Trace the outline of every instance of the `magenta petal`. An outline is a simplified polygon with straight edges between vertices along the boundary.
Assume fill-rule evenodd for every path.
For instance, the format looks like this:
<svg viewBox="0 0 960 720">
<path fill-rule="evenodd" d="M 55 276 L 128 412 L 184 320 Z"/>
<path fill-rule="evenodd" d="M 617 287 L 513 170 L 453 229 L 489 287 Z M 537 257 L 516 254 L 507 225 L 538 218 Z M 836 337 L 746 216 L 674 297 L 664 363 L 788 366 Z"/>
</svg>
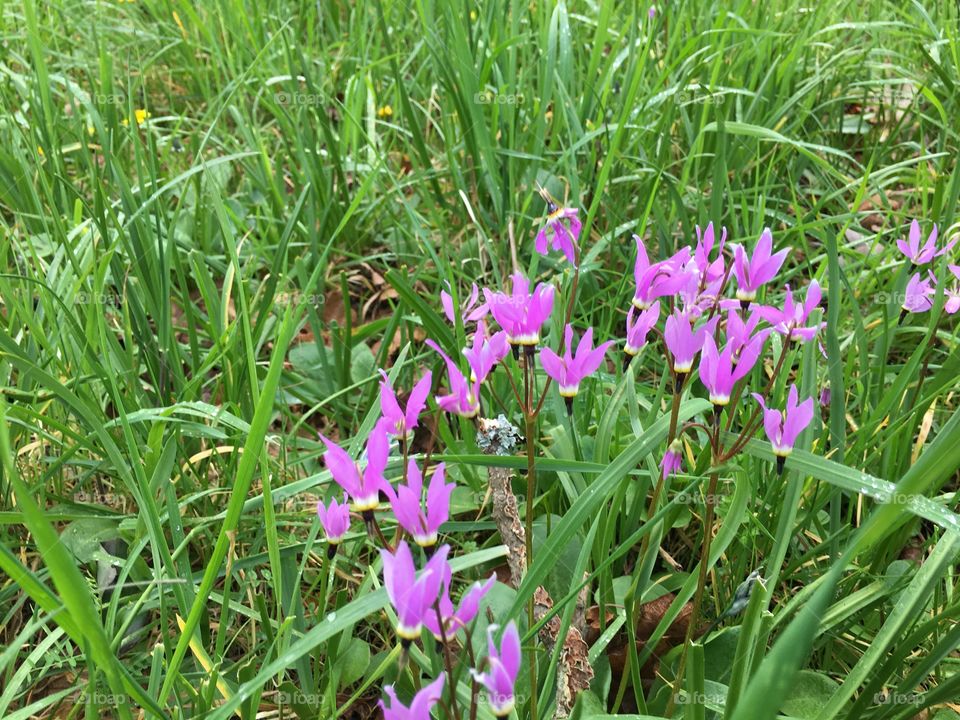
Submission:
<svg viewBox="0 0 960 720">
<path fill-rule="evenodd" d="M 412 390 L 408 400 L 405 415 L 406 428 L 409 430 L 415 428 L 418 424 L 419 415 L 426 406 L 426 400 L 431 388 L 432 380 L 432 372 L 426 371 L 421 379 L 417 382 Z"/>
<path fill-rule="evenodd" d="M 460 626 L 464 626 L 470 623 L 476 616 L 479 611 L 479 605 L 484 596 L 488 593 L 498 579 L 495 573 L 483 584 L 476 582 L 465 594 L 462 599 L 456 613 L 456 620 Z"/>
<path fill-rule="evenodd" d="M 353 459 L 337 444 L 320 433 L 320 437 L 327 447 L 327 451 L 323 456 L 325 464 L 329 470 L 334 480 L 352 497 L 356 497 L 361 493 L 359 473 Z"/>
<path fill-rule="evenodd" d="M 550 348 L 545 347 L 541 349 L 539 354 L 541 365 L 548 376 L 561 385 L 565 384 L 566 376 L 565 367 L 562 359 Z"/>
<path fill-rule="evenodd" d="M 745 252 L 742 246 L 736 245 L 734 248 L 734 273 L 739 288 L 746 290 L 749 285 L 749 280 L 746 269 L 746 263 Z"/>
<path fill-rule="evenodd" d="M 797 438 L 809 424 L 812 421 L 814 412 L 814 404 L 812 396 L 793 408 L 788 414 L 784 423 L 782 442 L 785 447 L 793 447 Z"/>
<path fill-rule="evenodd" d="M 403 420 L 404 414 L 400 407 L 386 371 L 381 369 L 379 371 L 383 378 L 380 384 L 381 390 L 380 396 L 381 408 L 385 418 L 395 425 Z"/>
<path fill-rule="evenodd" d="M 427 490 L 427 510 L 429 521 L 429 531 L 436 532 L 442 524 L 446 522 L 449 517 L 449 507 L 452 493 L 455 488 L 455 483 L 445 483 L 445 463 L 439 463 L 435 469 Z"/>
<path fill-rule="evenodd" d="M 519 634 L 515 623 L 512 620 L 507 626 L 502 637 L 500 649 L 499 658 L 512 681 L 517 677 L 521 662 L 521 647 Z"/>
<path fill-rule="evenodd" d="M 403 719 L 404 720 L 430 720 L 430 712 L 433 707 L 442 697 L 445 679 L 445 675 L 442 672 L 434 681 L 417 692 L 410 706 L 409 715 L 397 716 L 397 720 Z M 390 720 L 386 716 L 383 720 Z"/>
<path fill-rule="evenodd" d="M 909 256 L 912 257 L 916 257 L 919 255 L 920 247 L 921 232 L 918 220 L 912 220 L 909 232 L 909 242 L 908 246 L 910 251 Z"/>
<path fill-rule="evenodd" d="M 441 305 L 446 316 L 451 323 L 456 323 L 456 315 L 453 304 L 452 296 L 444 290 L 441 290 L 440 295 Z"/>
<path fill-rule="evenodd" d="M 544 224 L 540 229 L 535 240 L 535 248 L 538 253 L 544 255 L 548 254 L 548 243 L 547 232 L 548 224 Z"/>
<path fill-rule="evenodd" d="M 906 241 L 902 239 L 897 239 L 897 246 L 900 251 L 906 258 L 911 259 L 915 257 Z"/>
</svg>

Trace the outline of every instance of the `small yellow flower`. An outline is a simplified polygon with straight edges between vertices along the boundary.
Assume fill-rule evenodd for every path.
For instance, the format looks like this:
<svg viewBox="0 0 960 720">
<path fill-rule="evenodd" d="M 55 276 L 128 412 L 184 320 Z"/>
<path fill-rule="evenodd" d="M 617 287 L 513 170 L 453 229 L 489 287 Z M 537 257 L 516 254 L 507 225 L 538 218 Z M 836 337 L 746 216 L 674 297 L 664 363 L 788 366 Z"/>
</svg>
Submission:
<svg viewBox="0 0 960 720">
<path fill-rule="evenodd" d="M 145 109 L 135 109 L 135 118 L 138 125 L 142 124 L 151 116 L 149 112 Z"/>
<path fill-rule="evenodd" d="M 471 10 L 470 13 L 470 17 L 471 21 L 476 21 L 478 17 L 476 10 Z"/>
<path fill-rule="evenodd" d="M 41 146 L 37 146 L 37 150 L 39 155 L 42 157 L 45 155 L 43 148 Z"/>
<path fill-rule="evenodd" d="M 385 118 L 392 117 L 393 113 L 392 107 L 388 104 L 379 108 L 377 112 L 378 117 Z"/>
<path fill-rule="evenodd" d="M 93 125 L 89 125 L 88 124 L 87 129 L 88 136 L 93 137 L 95 133 L 95 129 Z"/>
</svg>

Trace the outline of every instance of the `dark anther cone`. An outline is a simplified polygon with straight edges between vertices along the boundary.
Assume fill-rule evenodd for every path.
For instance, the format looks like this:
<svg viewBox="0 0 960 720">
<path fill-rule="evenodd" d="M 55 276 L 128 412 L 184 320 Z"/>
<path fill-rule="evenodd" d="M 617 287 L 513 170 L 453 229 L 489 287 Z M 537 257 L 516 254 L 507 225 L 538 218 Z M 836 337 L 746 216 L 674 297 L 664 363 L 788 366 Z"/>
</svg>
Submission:
<svg viewBox="0 0 960 720">
<path fill-rule="evenodd" d="M 675 380 L 675 394 L 679 394 L 682 390 L 686 377 L 686 373 L 677 373 Z"/>
<path fill-rule="evenodd" d="M 786 458 L 779 455 L 776 459 L 777 473 L 780 477 L 783 473 Z"/>
<path fill-rule="evenodd" d="M 365 510 L 361 512 L 361 516 L 365 524 L 367 533 L 370 538 L 377 541 L 376 523 L 374 513 L 372 510 Z"/>
<path fill-rule="evenodd" d="M 750 300 L 741 300 L 740 303 L 740 308 L 743 313 L 744 313 L 748 312 L 751 302 Z"/>
<path fill-rule="evenodd" d="M 564 397 L 564 401 L 566 406 L 567 413 L 570 418 L 573 414 L 573 403 L 574 397 Z"/>
<path fill-rule="evenodd" d="M 907 308 L 906 310 L 905 308 L 901 310 L 898 321 L 897 326 L 901 326 L 905 319 L 908 313 Z"/>
<path fill-rule="evenodd" d="M 716 403 L 713 407 L 713 424 L 714 428 L 719 427 L 721 419 L 722 407 L 721 405 L 716 405 Z"/>
<path fill-rule="evenodd" d="M 520 353 L 520 349 L 518 345 L 513 344 L 510 346 L 514 359 L 519 362 Z"/>
<path fill-rule="evenodd" d="M 428 560 L 432 558 L 436 551 L 436 544 L 424 546 L 423 547 L 424 552 Z"/>
<path fill-rule="evenodd" d="M 629 354 L 625 354 L 622 367 L 624 373 L 628 369 L 632 360 L 633 356 Z"/>
<path fill-rule="evenodd" d="M 338 544 L 332 543 L 328 545 L 326 553 L 328 561 L 333 560 L 337 553 L 338 549 Z"/>
</svg>

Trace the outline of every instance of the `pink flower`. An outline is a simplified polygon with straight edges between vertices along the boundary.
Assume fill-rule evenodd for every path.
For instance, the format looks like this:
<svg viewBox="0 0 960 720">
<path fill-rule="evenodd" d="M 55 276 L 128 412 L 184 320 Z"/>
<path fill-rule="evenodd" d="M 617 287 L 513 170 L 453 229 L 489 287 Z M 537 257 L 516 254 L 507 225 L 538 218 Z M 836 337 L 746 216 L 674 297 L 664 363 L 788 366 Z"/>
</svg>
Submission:
<svg viewBox="0 0 960 720">
<path fill-rule="evenodd" d="M 317 513 L 327 541 L 335 553 L 335 548 L 350 529 L 350 515 L 346 493 L 343 497 L 343 504 L 339 504 L 336 498 L 332 498 L 328 508 L 321 500 L 317 505 Z M 333 552 L 327 555 L 332 556 Z"/>
<path fill-rule="evenodd" d="M 413 539 L 420 547 L 431 548 L 436 545 L 439 527 L 448 520 L 451 495 L 455 487 L 455 483 L 445 483 L 445 463 L 439 463 L 436 467 L 427 490 L 426 506 L 423 505 L 422 493 L 423 485 L 421 472 L 415 460 L 409 459 L 406 484 L 398 487 L 396 491 L 388 483 L 384 489 L 399 524 Z"/>
<path fill-rule="evenodd" d="M 529 282 L 521 273 L 512 274 L 512 293 L 509 295 L 484 289 L 484 294 L 491 313 L 495 319 L 506 332 L 509 344 L 532 347 L 538 345 L 540 338 L 540 330 L 545 321 L 549 318 L 553 305 L 555 290 L 552 285 L 540 283 L 532 293 L 529 292 Z"/>
<path fill-rule="evenodd" d="M 498 717 L 505 717 L 513 711 L 515 703 L 514 688 L 521 661 L 521 650 L 519 634 L 514 622 L 510 621 L 504 632 L 499 650 L 495 645 L 493 636 L 497 626 L 489 626 L 488 631 L 488 643 L 487 672 L 481 674 L 473 671 L 474 678 L 486 688 L 488 702 L 494 715 Z"/>
<path fill-rule="evenodd" d="M 499 331 L 488 338 L 479 328 L 474 334 L 472 348 L 467 348 L 463 350 L 471 370 L 470 382 L 483 383 L 494 367 L 506 356 L 509 349 L 506 331 Z"/>
<path fill-rule="evenodd" d="M 806 327 L 809 316 L 818 306 L 822 297 L 822 292 L 818 283 L 814 279 L 810 284 L 803 304 L 795 304 L 789 285 L 786 289 L 785 302 L 783 310 L 773 307 L 765 306 L 758 308 L 757 312 L 772 325 L 774 330 L 790 340 L 803 342 L 812 340 L 827 323 L 823 322 Z"/>
<path fill-rule="evenodd" d="M 822 387 L 819 399 L 819 403 L 821 407 L 826 408 L 830 407 L 831 401 L 831 389 L 829 385 Z"/>
<path fill-rule="evenodd" d="M 921 273 L 915 273 L 909 281 L 905 291 L 905 298 L 902 306 L 901 321 L 907 312 L 916 313 L 929 311 L 933 305 L 932 297 L 935 293 L 936 277 L 929 272 L 929 280 L 923 278 Z"/>
<path fill-rule="evenodd" d="M 778 472 L 782 472 L 783 464 L 783 459 L 790 455 L 798 436 L 811 422 L 814 412 L 814 399 L 810 397 L 798 404 L 798 391 L 795 385 L 791 385 L 785 409 L 783 413 L 775 409 L 769 409 L 766 405 L 762 396 L 756 393 L 752 394 L 763 410 L 763 421 L 766 435 L 772 446 L 774 454 L 778 459 Z"/>
<path fill-rule="evenodd" d="M 960 286 L 956 285 L 946 291 L 947 298 L 945 302 L 944 309 L 948 314 L 953 314 L 960 310 Z M 949 265 L 949 269 L 958 281 L 960 281 L 960 266 L 954 265 Z"/>
<path fill-rule="evenodd" d="M 936 245 L 938 234 L 937 224 L 933 225 L 932 229 L 923 245 L 921 247 L 921 232 L 919 224 L 915 218 L 911 223 L 908 240 L 898 239 L 897 245 L 901 252 L 916 266 L 927 264 L 932 260 L 950 251 L 956 243 L 956 240 L 951 241 L 943 248 L 938 251 Z"/>
<path fill-rule="evenodd" d="M 428 613 L 434 612 L 433 605 L 437 601 L 444 574 L 444 566 L 447 565 L 448 545 L 441 546 L 418 575 L 410 549 L 405 541 L 401 541 L 394 553 L 381 549 L 384 584 L 389 598 L 398 618 L 397 635 L 407 644 L 419 638 L 424 619 Z"/>
<path fill-rule="evenodd" d="M 758 312 L 751 312 L 745 323 L 738 312 L 732 311 L 727 313 L 726 332 L 727 345 L 733 347 L 733 363 L 737 363 L 743 348 L 755 337 L 762 338 L 761 343 L 765 342 L 772 329 L 764 329 L 752 336 L 761 318 Z"/>
<path fill-rule="evenodd" d="M 658 300 L 647 309 L 638 313 L 633 307 L 629 310 L 626 323 L 625 368 L 631 358 L 637 355 L 646 344 L 648 334 L 658 321 L 660 313 L 660 304 Z"/>
<path fill-rule="evenodd" d="M 712 332 L 717 322 L 718 316 L 695 329 L 691 325 L 691 319 L 688 314 L 676 310 L 666 320 L 664 338 L 667 347 L 673 358 L 673 369 L 675 373 L 684 374 L 691 372 L 695 356 L 700 352 L 703 345 L 705 336 Z"/>
<path fill-rule="evenodd" d="M 421 379 L 414 387 L 407 401 L 406 410 L 402 410 L 385 371 L 379 370 L 382 376 L 380 400 L 383 417 L 380 421 L 388 433 L 404 440 L 417 427 L 419 415 L 426 406 L 426 399 L 431 387 L 432 375 L 428 370 Z"/>
<path fill-rule="evenodd" d="M 676 473 L 682 469 L 682 454 L 683 448 L 682 443 L 678 437 L 672 441 L 663 457 L 661 462 L 662 476 L 664 480 L 669 476 Z"/>
<path fill-rule="evenodd" d="M 737 245 L 734 250 L 734 272 L 737 282 L 736 296 L 744 307 L 756 299 L 757 290 L 776 276 L 790 249 L 785 249 L 772 255 L 772 234 L 770 228 L 765 228 L 760 237 L 751 257 L 747 257 L 746 252 L 741 245 Z"/>
<path fill-rule="evenodd" d="M 479 411 L 479 394 L 480 384 L 479 380 L 472 382 L 468 381 L 451 358 L 444 353 L 436 343 L 429 339 L 425 343 L 442 356 L 447 366 L 450 393 L 436 398 L 437 405 L 446 412 L 450 412 L 468 418 L 476 416 Z"/>
<path fill-rule="evenodd" d="M 536 251 L 545 256 L 548 251 L 548 231 L 553 233 L 552 250 L 561 250 L 572 265 L 576 268 L 578 249 L 577 244 L 582 225 L 578 217 L 578 210 L 576 209 L 558 207 L 554 202 L 548 201 L 547 207 L 548 215 L 546 221 L 537 234 L 535 244 Z"/>
<path fill-rule="evenodd" d="M 497 578 L 495 573 L 484 583 L 476 582 L 471 587 L 462 597 L 459 606 L 455 608 L 449 596 L 449 588 L 451 580 L 451 572 L 447 564 L 439 601 L 440 619 L 443 623 L 442 630 L 435 611 L 427 614 L 424 619 L 424 624 L 437 640 L 441 641 L 445 638 L 449 642 L 460 629 L 465 627 L 478 615 L 480 602 L 493 586 Z"/>
<path fill-rule="evenodd" d="M 388 708 L 381 699 L 379 705 L 383 712 L 384 720 L 431 720 L 431 711 L 435 704 L 441 699 L 445 678 L 445 674 L 440 674 L 436 680 L 422 688 L 414 697 L 409 708 L 402 705 L 399 701 L 392 685 L 386 686 L 384 690 L 390 699 L 390 705 Z"/>
<path fill-rule="evenodd" d="M 461 319 L 464 326 L 469 322 L 481 322 L 486 316 L 489 310 L 485 302 L 477 306 L 479 291 L 477 286 L 474 282 L 471 287 L 471 293 L 461 308 Z M 456 324 L 456 313 L 453 304 L 452 296 L 444 290 L 441 290 L 440 297 L 442 307 L 447 318 L 452 324 Z"/>
<path fill-rule="evenodd" d="M 351 498 L 354 510 L 360 513 L 372 513 L 379 505 L 379 493 L 387 484 L 383 475 L 389 455 L 389 444 L 385 428 L 378 423 L 371 432 L 366 443 L 366 464 L 362 472 L 346 451 L 323 435 L 319 435 L 327 447 L 327 451 L 323 456 L 326 465 L 334 479 Z"/>
<path fill-rule="evenodd" d="M 722 254 L 728 231 L 723 227 L 716 258 L 712 261 L 709 259 L 715 243 L 715 235 L 713 223 L 711 221 L 701 235 L 701 228 L 696 225 L 697 244 L 694 254 L 694 262 L 701 275 L 700 288 L 706 288 L 708 284 L 722 279 L 724 272 L 724 264 Z"/>
<path fill-rule="evenodd" d="M 633 235 L 637 248 L 637 256 L 634 269 L 636 289 L 632 304 L 639 310 L 647 310 L 657 298 L 674 295 L 690 282 L 690 274 L 683 271 L 683 266 L 690 260 L 690 249 L 686 246 L 669 259 L 661 262 L 650 263 L 643 241 L 638 235 Z"/>
<path fill-rule="evenodd" d="M 540 361 L 547 375 L 558 383 L 561 396 L 565 398 L 572 398 L 577 394 L 580 382 L 600 367 L 605 353 L 612 341 L 606 342 L 592 349 L 593 329 L 589 328 L 580 340 L 575 355 L 572 351 L 573 339 L 573 327 L 568 324 L 565 328 L 564 354 L 562 358 L 549 348 L 543 348 L 540 352 Z"/>
<path fill-rule="evenodd" d="M 719 352 L 712 334 L 706 334 L 699 369 L 700 380 L 709 392 L 709 399 L 717 408 L 729 404 L 731 394 L 736 383 L 747 375 L 756 363 L 765 339 L 758 335 L 749 341 L 741 350 L 739 360 L 734 360 L 734 346 L 729 341 L 723 351 Z"/>
</svg>

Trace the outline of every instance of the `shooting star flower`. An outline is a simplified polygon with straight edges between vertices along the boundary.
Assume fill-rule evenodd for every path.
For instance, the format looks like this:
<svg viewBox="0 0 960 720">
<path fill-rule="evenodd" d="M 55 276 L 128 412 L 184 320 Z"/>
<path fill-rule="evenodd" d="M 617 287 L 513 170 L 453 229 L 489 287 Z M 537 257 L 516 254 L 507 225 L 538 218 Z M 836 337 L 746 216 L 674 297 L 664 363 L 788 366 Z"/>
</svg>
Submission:
<svg viewBox="0 0 960 720">
<path fill-rule="evenodd" d="M 763 410 L 763 421 L 766 435 L 772 446 L 774 454 L 777 458 L 777 464 L 778 474 L 782 472 L 784 461 L 792 452 L 797 438 L 802 431 L 810 424 L 814 413 L 814 401 L 811 396 L 799 404 L 797 385 L 791 385 L 785 409 L 783 413 L 776 409 L 772 409 L 767 407 L 762 396 L 756 393 L 752 394 Z"/>
<path fill-rule="evenodd" d="M 494 640 L 495 625 L 488 628 L 488 670 L 484 673 L 473 672 L 474 678 L 486 688 L 488 701 L 494 715 L 498 717 L 506 717 L 512 712 L 515 704 L 514 687 L 520 667 L 521 657 L 520 637 L 515 624 L 512 620 L 506 627 L 498 650 Z"/>
<path fill-rule="evenodd" d="M 441 546 L 418 575 L 410 549 L 405 541 L 401 541 L 394 553 L 382 548 L 384 588 L 398 617 L 397 634 L 405 645 L 419 638 L 424 620 L 428 613 L 434 612 L 433 605 L 437 600 L 444 574 L 444 567 L 447 563 L 448 545 Z"/>
<path fill-rule="evenodd" d="M 907 241 L 901 238 L 897 240 L 897 245 L 902 254 L 915 266 L 925 265 L 935 258 L 943 255 L 951 250 L 956 243 L 956 238 L 938 251 L 936 244 L 938 233 L 938 229 L 935 223 L 925 242 L 921 245 L 921 230 L 918 222 L 915 218 L 911 223 Z"/>
<path fill-rule="evenodd" d="M 789 249 L 784 249 L 772 255 L 772 233 L 769 228 L 765 228 L 760 237 L 752 255 L 748 257 L 743 247 L 739 244 L 734 249 L 734 272 L 737 282 L 736 296 L 743 308 L 748 307 L 750 303 L 756 299 L 757 290 L 776 276 L 787 256 Z"/>
<path fill-rule="evenodd" d="M 387 484 L 383 475 L 389 455 L 389 444 L 385 428 L 378 423 L 371 432 L 366 443 L 366 463 L 362 473 L 357 464 L 345 450 L 322 434 L 320 436 L 327 448 L 327 452 L 323 455 L 324 461 L 333 478 L 350 497 L 355 511 L 365 515 L 365 519 L 372 517 L 372 513 L 379 505 L 379 493 Z"/>
<path fill-rule="evenodd" d="M 439 528 L 448 520 L 451 495 L 455 487 L 454 483 L 445 483 L 445 463 L 440 463 L 436 466 L 427 490 L 426 504 L 424 505 L 422 496 L 423 484 L 422 474 L 415 460 L 409 459 L 408 464 L 406 484 L 400 486 L 395 490 L 387 483 L 385 490 L 398 523 L 413 539 L 420 547 L 433 549 L 437 542 Z"/>
<path fill-rule="evenodd" d="M 548 252 L 548 234 L 552 233 L 551 249 L 562 251 L 569 262 L 576 268 L 578 251 L 578 241 L 582 225 L 578 217 L 578 209 L 560 207 L 551 200 L 547 200 L 547 219 L 537 234 L 535 242 L 536 251 L 545 256 Z"/>
<path fill-rule="evenodd" d="M 393 686 L 386 686 L 384 690 L 390 700 L 390 707 L 386 706 L 382 699 L 378 702 L 383 714 L 384 720 L 430 720 L 432 707 L 441 699 L 444 686 L 445 674 L 440 674 L 437 679 L 422 688 L 414 697 L 409 707 L 404 706 L 398 699 Z"/>
<path fill-rule="evenodd" d="M 543 348 L 540 352 L 541 363 L 548 376 L 558 383 L 560 395 L 566 399 L 571 399 L 576 396 L 581 381 L 598 369 L 603 361 L 604 354 L 613 341 L 606 342 L 592 349 L 593 329 L 589 328 L 580 339 L 575 355 L 572 350 L 573 340 L 573 328 L 568 323 L 565 327 L 564 354 L 562 358 L 549 348 Z"/>
</svg>

